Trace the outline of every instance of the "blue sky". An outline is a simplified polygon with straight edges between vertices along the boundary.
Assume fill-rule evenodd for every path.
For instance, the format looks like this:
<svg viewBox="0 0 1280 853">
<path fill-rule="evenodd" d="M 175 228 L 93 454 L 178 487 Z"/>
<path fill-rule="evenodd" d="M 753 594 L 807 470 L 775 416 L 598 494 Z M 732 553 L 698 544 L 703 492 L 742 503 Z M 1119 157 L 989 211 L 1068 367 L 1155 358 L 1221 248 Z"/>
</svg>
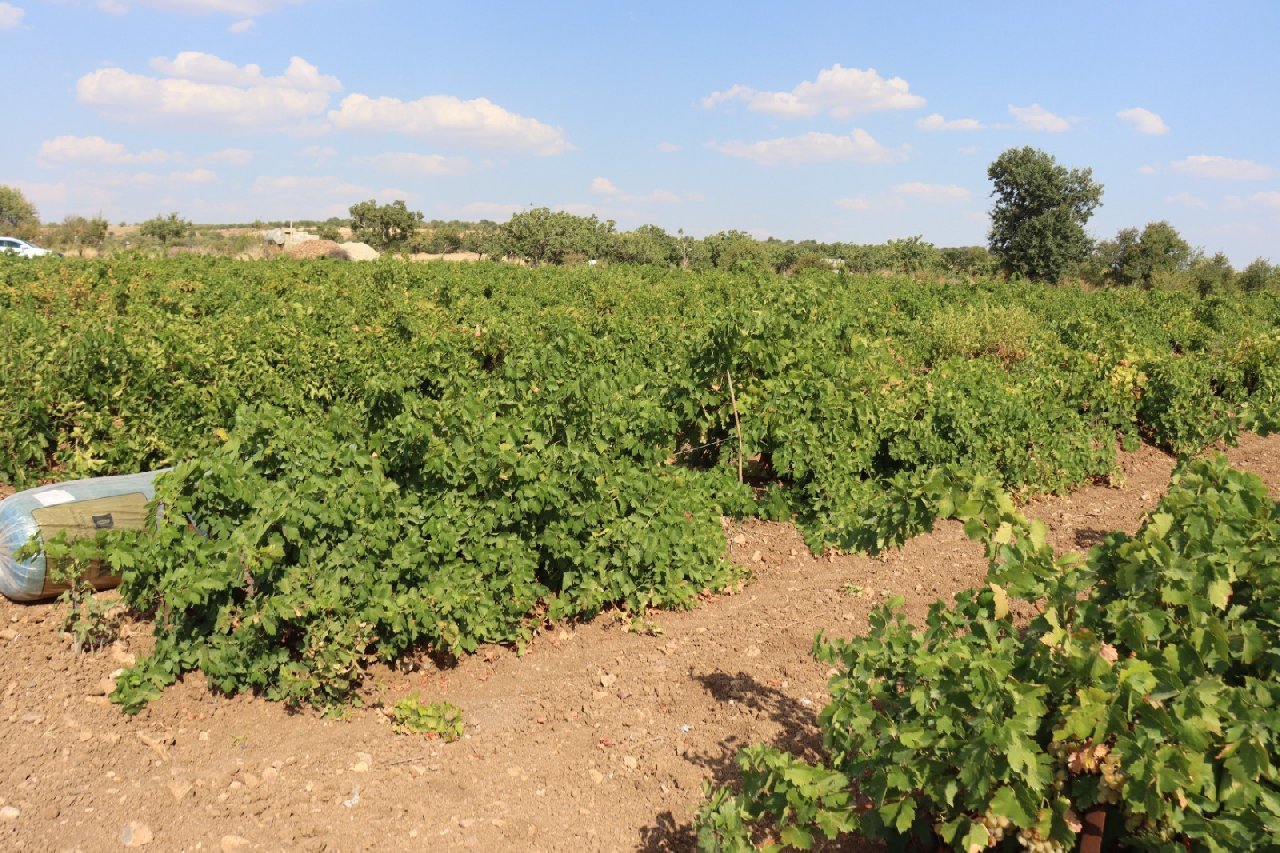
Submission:
<svg viewBox="0 0 1280 853">
<path fill-rule="evenodd" d="M 781 238 L 876 242 L 918 234 L 938 245 L 985 244 L 990 202 L 986 168 L 1005 148 L 1040 147 L 1068 166 L 1090 167 L 1106 192 L 1089 230 L 1101 238 L 1163 218 L 1206 252 L 1225 251 L 1239 268 L 1257 256 L 1280 260 L 1280 3 L 1272 2 L 852 2 L 443 3 L 378 0 L 5 0 L 0 3 L 0 76 L 7 82 L 0 147 L 0 183 L 21 187 L 47 222 L 74 213 L 130 222 L 173 211 L 200 223 L 339 216 L 355 201 L 404 199 L 428 218 L 495 219 L 533 204 L 615 219 L 624 230 L 647 222 L 697 235 L 733 228 Z"/>
</svg>

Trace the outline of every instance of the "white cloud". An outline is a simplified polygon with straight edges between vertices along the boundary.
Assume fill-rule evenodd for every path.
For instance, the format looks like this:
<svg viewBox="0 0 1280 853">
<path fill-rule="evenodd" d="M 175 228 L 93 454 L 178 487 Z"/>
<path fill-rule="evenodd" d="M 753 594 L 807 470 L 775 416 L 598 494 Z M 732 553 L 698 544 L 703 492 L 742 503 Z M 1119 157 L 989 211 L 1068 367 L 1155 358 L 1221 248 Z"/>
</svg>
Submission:
<svg viewBox="0 0 1280 853">
<path fill-rule="evenodd" d="M 264 77 L 257 65 L 238 66 L 210 54 L 186 51 L 172 59 L 156 58 L 150 65 L 166 77 L 151 77 L 115 68 L 101 69 L 82 76 L 77 83 L 78 99 L 106 116 L 125 121 L 157 123 L 179 120 L 190 123 L 241 129 L 297 129 L 326 109 L 330 92 L 341 87 L 335 78 L 325 75 L 301 58 L 292 58 L 284 76 Z"/>
<path fill-rule="evenodd" d="M 656 150 L 661 153 L 667 154 L 676 153 L 681 150 L 681 146 L 670 142 L 663 142 L 656 145 Z"/>
<path fill-rule="evenodd" d="M 315 66 L 299 57 L 293 56 L 282 76 L 269 78 L 263 76 L 260 66 L 253 64 L 238 66 L 215 55 L 196 51 L 184 51 L 169 59 L 162 57 L 153 58 L 149 64 L 152 70 L 166 76 L 195 82 L 245 87 L 267 86 L 305 91 L 338 92 L 343 87 L 336 77 L 320 74 Z"/>
<path fill-rule="evenodd" d="M 293 5 L 299 5 L 305 0 L 99 0 L 98 5 L 101 10 L 117 14 L 124 13 L 134 6 L 144 6 L 166 11 L 193 14 L 221 14 L 242 18 L 255 17 Z"/>
<path fill-rule="evenodd" d="M 679 204 L 687 199 L 697 200 L 689 195 L 684 198 L 673 192 L 663 189 L 657 189 L 646 195 L 637 195 L 625 193 L 610 180 L 603 177 L 596 177 L 591 182 L 589 190 L 593 193 L 606 196 L 612 202 L 626 204 Z"/>
<path fill-rule="evenodd" d="M 367 163 L 382 171 L 395 174 L 425 176 L 442 176 L 462 174 L 470 170 L 471 164 L 468 159 L 459 157 L 447 157 L 436 154 L 425 154 L 410 152 L 389 152 L 364 158 L 357 162 Z"/>
<path fill-rule="evenodd" d="M 233 23 L 228 27 L 228 31 L 234 34 L 244 34 L 252 31 L 255 26 L 255 19 L 251 18 L 244 18 Z"/>
<path fill-rule="evenodd" d="M 25 14 L 25 10 L 6 2 L 0 2 L 0 30 L 4 30 L 15 29 L 21 26 L 22 20 Z"/>
<path fill-rule="evenodd" d="M 1193 155 L 1171 164 L 1171 168 L 1174 172 L 1195 177 L 1223 180 L 1263 180 L 1271 177 L 1277 173 L 1274 168 L 1248 160 L 1233 159 L 1214 155 Z"/>
<path fill-rule="evenodd" d="M 1192 194 L 1185 192 L 1181 192 L 1163 198 L 1164 203 L 1196 209 L 1207 209 L 1209 206 L 1207 202 L 1201 198 Z"/>
<path fill-rule="evenodd" d="M 1170 129 L 1161 116 L 1144 108 L 1136 107 L 1116 112 L 1117 117 L 1133 126 L 1140 133 L 1152 135 L 1162 135 L 1168 133 Z"/>
<path fill-rule="evenodd" d="M 84 214 L 90 211 L 99 211 L 109 206 L 113 199 L 113 195 L 109 190 L 77 181 L 70 183 L 63 181 L 55 183 L 29 182 L 20 180 L 13 183 L 23 194 L 37 206 L 42 218 L 46 221 L 56 220 L 67 214 L 78 212 Z"/>
<path fill-rule="evenodd" d="M 1145 175 L 1153 175 L 1158 173 L 1159 169 L 1156 165 L 1150 164 L 1144 164 L 1138 168 L 1138 173 Z"/>
<path fill-rule="evenodd" d="M 169 172 L 164 174 L 149 172 L 97 174 L 91 179 L 93 183 L 106 187 L 172 186 L 176 184 L 191 185 L 209 184 L 217 179 L 216 173 L 203 167 L 190 170 Z"/>
<path fill-rule="evenodd" d="M 79 163 L 108 164 L 120 165 L 129 164 L 150 164 L 161 163 L 182 158 L 179 153 L 156 149 L 134 153 L 129 151 L 123 144 L 111 142 L 100 136 L 83 137 L 65 135 L 43 142 L 37 155 L 37 164 L 46 168 Z"/>
<path fill-rule="evenodd" d="M 1254 193 L 1244 200 L 1251 205 L 1273 209 L 1280 210 L 1280 192 L 1272 191 Z"/>
<path fill-rule="evenodd" d="M 592 180 L 590 189 L 593 193 L 609 195 L 617 194 L 621 191 L 609 179 L 602 177 L 597 177 Z"/>
<path fill-rule="evenodd" d="M 412 194 L 392 188 L 376 189 L 328 175 L 284 175 L 276 176 L 265 175 L 257 177 L 252 186 L 256 207 L 265 205 L 269 213 L 257 214 L 266 218 L 322 216 L 345 216 L 352 204 L 371 198 L 388 203 L 398 198 L 408 200 Z"/>
<path fill-rule="evenodd" d="M 788 117 L 810 117 L 824 112 L 839 120 L 874 111 L 917 108 L 925 104 L 925 98 L 910 93 L 908 83 L 900 77 L 885 79 L 873 69 L 844 68 L 837 64 L 819 72 L 816 80 L 802 82 L 789 92 L 759 91 L 740 83 L 726 90 L 714 92 L 701 100 L 707 110 L 731 101 L 745 101 L 749 110 Z"/>
<path fill-rule="evenodd" d="M 862 213 L 871 212 L 900 211 L 905 210 L 910 202 L 918 202 L 930 205 L 947 206 L 962 205 L 970 200 L 971 194 L 969 190 L 957 185 L 909 182 L 893 186 L 888 191 L 872 196 L 862 193 L 853 197 L 836 199 L 834 204 L 845 209 Z"/>
<path fill-rule="evenodd" d="M 465 100 L 446 95 L 433 95 L 407 102 L 391 97 L 372 98 L 361 94 L 352 94 L 343 99 L 338 109 L 328 113 L 332 126 L 341 130 L 377 132 L 396 132 L 453 145 L 466 145 L 523 151 L 538 155 L 552 155 L 564 153 L 572 149 L 561 129 L 509 111 L 485 98 Z"/>
<path fill-rule="evenodd" d="M 934 184 L 915 182 L 910 182 L 897 185 L 893 187 L 893 192 L 898 195 L 915 200 L 938 205 L 956 205 L 966 203 L 972 195 L 968 189 L 954 184 Z"/>
<path fill-rule="evenodd" d="M 224 163 L 231 165 L 246 165 L 252 161 L 255 155 L 254 151 L 238 148 L 227 148 L 218 151 L 212 152 L 203 158 L 209 162 Z"/>
<path fill-rule="evenodd" d="M 800 136 L 779 138 L 749 143 L 739 142 L 709 143 L 708 147 L 727 156 L 743 158 L 764 165 L 791 165 L 844 160 L 865 163 L 885 163 L 905 160 L 909 154 L 909 147 L 890 148 L 878 142 L 864 130 L 856 129 L 846 136 L 817 132 L 810 132 Z"/>
<path fill-rule="evenodd" d="M 935 113 L 916 121 L 916 126 L 922 130 L 931 131 L 974 131 L 983 129 L 984 125 L 976 119 L 966 118 L 946 120 L 941 114 Z"/>
<path fill-rule="evenodd" d="M 1008 106 L 1009 111 L 1017 121 L 1017 127 L 1028 130 L 1051 132 L 1065 132 L 1071 128 L 1071 121 L 1050 112 L 1036 103 L 1026 107 Z"/>
<path fill-rule="evenodd" d="M 256 178 L 252 186 L 252 192 L 258 195 L 264 195 L 302 209 L 312 209 L 320 205 L 330 205 L 341 202 L 347 207 L 359 201 L 372 197 L 378 200 L 410 199 L 412 194 L 401 189 L 393 188 L 373 189 L 367 186 L 341 180 L 333 176 L 272 176 L 264 175 Z"/>
<path fill-rule="evenodd" d="M 196 82 L 246 87 L 262 83 L 263 77 L 260 66 L 253 64 L 240 66 L 209 53 L 194 51 L 184 51 L 171 58 L 155 57 L 150 60 L 149 67 L 154 71 L 165 76 Z"/>
</svg>

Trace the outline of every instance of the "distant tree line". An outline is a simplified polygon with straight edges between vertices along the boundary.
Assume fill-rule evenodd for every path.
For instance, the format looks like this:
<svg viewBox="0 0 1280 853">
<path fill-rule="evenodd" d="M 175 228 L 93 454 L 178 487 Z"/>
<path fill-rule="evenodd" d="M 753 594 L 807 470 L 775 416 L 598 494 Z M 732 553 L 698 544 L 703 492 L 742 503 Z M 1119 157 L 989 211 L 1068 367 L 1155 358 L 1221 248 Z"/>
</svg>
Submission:
<svg viewBox="0 0 1280 853">
<path fill-rule="evenodd" d="M 625 264 L 677 268 L 772 272 L 787 275 L 809 270 L 959 279 L 1003 277 L 1053 283 L 1066 280 L 1097 286 L 1192 289 L 1205 296 L 1227 290 L 1280 289 L 1280 267 L 1261 257 L 1237 273 L 1223 253 L 1210 254 L 1189 245 L 1167 220 L 1120 230 L 1113 239 L 1094 240 L 1085 229 L 1104 192 L 1089 169 L 1067 168 L 1043 151 L 1027 147 L 1005 150 L 987 169 L 993 187 L 992 224 L 987 246 L 940 248 L 916 235 L 877 244 L 761 239 L 734 229 L 698 238 L 650 224 L 619 232 L 614 221 L 537 207 L 515 213 L 507 222 L 427 219 L 400 199 L 383 205 L 372 199 L 351 205 L 349 218 L 252 223 L 254 229 L 286 225 L 305 228 L 325 239 L 363 241 L 383 252 L 410 254 L 474 253 L 480 257 L 532 265 Z M 108 248 L 108 224 L 103 217 L 68 216 L 60 223 L 41 225 L 35 207 L 14 187 L 0 186 L 0 232 L 37 239 L 66 253 Z M 138 247 L 154 246 L 165 252 L 178 245 L 239 256 L 254 242 L 253 236 L 228 234 L 244 225 L 196 226 L 172 212 L 143 222 L 133 237 Z"/>
</svg>

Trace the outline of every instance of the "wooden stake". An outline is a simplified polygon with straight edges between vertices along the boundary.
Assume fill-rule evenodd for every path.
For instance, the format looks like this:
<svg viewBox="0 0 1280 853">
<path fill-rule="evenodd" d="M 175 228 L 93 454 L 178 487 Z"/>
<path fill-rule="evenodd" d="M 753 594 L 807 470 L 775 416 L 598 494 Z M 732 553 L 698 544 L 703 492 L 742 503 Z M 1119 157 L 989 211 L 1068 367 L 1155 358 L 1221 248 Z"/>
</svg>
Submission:
<svg viewBox="0 0 1280 853">
<path fill-rule="evenodd" d="M 1079 846 L 1080 853 L 1101 853 L 1107 813 L 1106 806 L 1096 805 L 1085 812 Z"/>
<path fill-rule="evenodd" d="M 731 375 L 727 370 L 726 377 L 731 399 L 731 403 L 735 422 L 735 430 L 737 437 L 738 452 L 737 456 L 738 478 L 740 483 L 744 483 L 743 464 L 743 442 L 739 414 L 736 402 L 736 397 Z"/>
</svg>

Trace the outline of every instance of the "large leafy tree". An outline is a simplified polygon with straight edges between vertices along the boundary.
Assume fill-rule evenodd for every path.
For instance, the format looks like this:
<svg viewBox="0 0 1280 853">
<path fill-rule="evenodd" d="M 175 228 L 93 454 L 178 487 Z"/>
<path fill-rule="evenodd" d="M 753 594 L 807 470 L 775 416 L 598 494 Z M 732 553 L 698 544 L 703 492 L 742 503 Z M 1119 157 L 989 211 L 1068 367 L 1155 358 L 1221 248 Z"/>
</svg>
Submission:
<svg viewBox="0 0 1280 853">
<path fill-rule="evenodd" d="M 675 264 L 679 258 L 679 249 L 676 239 L 659 226 L 650 224 L 640 226 L 633 231 L 619 234 L 614 246 L 614 255 L 617 260 L 628 263 L 667 266 Z"/>
<path fill-rule="evenodd" d="M 0 233 L 21 238 L 28 238 L 34 235 L 40 224 L 35 206 L 15 187 L 0 185 Z"/>
<path fill-rule="evenodd" d="M 192 224 L 174 212 L 166 216 L 156 216 L 142 223 L 139 230 L 140 235 L 153 238 L 159 241 L 165 254 L 171 242 L 182 239 L 192 232 Z"/>
<path fill-rule="evenodd" d="M 64 248 L 75 250 L 82 255 L 85 248 L 100 249 L 104 243 L 109 229 L 109 224 L 103 216 L 100 214 L 90 219 L 80 215 L 68 215 L 53 231 L 52 236 L 56 244 Z"/>
<path fill-rule="evenodd" d="M 355 238 L 379 250 L 398 249 L 403 247 L 407 241 L 415 235 L 418 226 L 423 222 L 424 216 L 422 212 L 409 210 L 402 199 L 381 206 L 374 199 L 350 206 L 351 224 Z"/>
<path fill-rule="evenodd" d="M 1167 221 L 1148 223 L 1140 233 L 1134 228 L 1122 229 L 1117 235 L 1116 240 L 1102 245 L 1110 279 L 1119 284 L 1151 286 L 1163 275 L 1189 269 L 1192 261 L 1192 248 Z"/>
<path fill-rule="evenodd" d="M 576 258 L 586 259 L 599 257 L 605 254 L 615 236 L 615 224 L 613 220 L 600 221 L 595 215 L 584 217 L 543 207 L 530 209 L 513 215 L 509 221 L 501 226 L 491 243 L 489 254 L 495 257 L 517 257 L 532 265 L 548 263 L 557 265 L 564 264 Z"/>
<path fill-rule="evenodd" d="M 1043 281 L 1058 281 L 1070 266 L 1087 256 L 1091 244 L 1084 227 L 1102 198 L 1103 188 L 1093 180 L 1091 169 L 1066 169 L 1047 153 L 1031 147 L 1005 150 L 988 168 L 988 177 L 994 184 L 989 245 L 1006 273 Z"/>
</svg>

